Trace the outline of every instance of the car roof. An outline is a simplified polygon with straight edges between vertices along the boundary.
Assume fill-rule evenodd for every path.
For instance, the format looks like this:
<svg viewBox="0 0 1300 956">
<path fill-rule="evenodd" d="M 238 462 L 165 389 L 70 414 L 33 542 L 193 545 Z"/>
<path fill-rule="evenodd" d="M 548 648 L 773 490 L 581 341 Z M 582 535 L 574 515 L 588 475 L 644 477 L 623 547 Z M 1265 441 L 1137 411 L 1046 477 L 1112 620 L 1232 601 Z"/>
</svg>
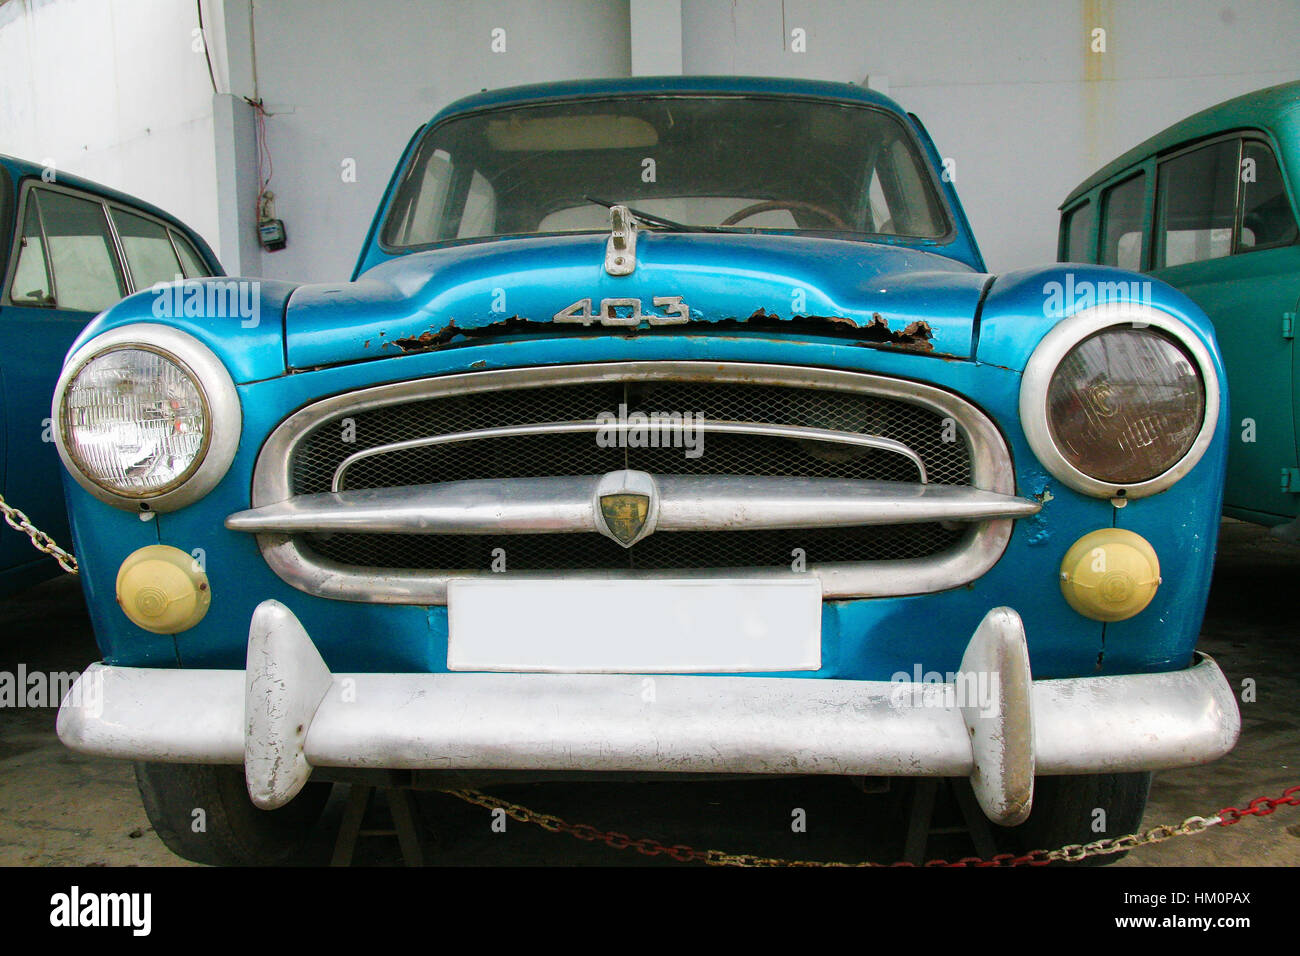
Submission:
<svg viewBox="0 0 1300 956">
<path fill-rule="evenodd" d="M 139 198 L 88 179 L 57 170 L 54 183 L 98 194 L 108 198 L 139 209 L 179 227 L 188 235 L 193 237 L 194 233 L 192 229 L 174 215 Z M 24 177 L 33 176 L 40 177 L 47 167 L 41 164 L 4 154 L 0 154 L 0 163 L 6 167 L 16 182 Z"/>
<path fill-rule="evenodd" d="M 1085 193 L 1147 158 L 1167 151 L 1193 140 L 1238 128 L 1271 128 L 1277 119 L 1295 112 L 1300 106 L 1300 80 L 1258 90 L 1224 101 L 1174 123 L 1121 155 L 1095 172 L 1072 190 L 1059 208 L 1065 208 Z"/>
<path fill-rule="evenodd" d="M 479 109 L 590 97 L 678 94 L 762 95 L 813 98 L 870 105 L 901 115 L 907 115 L 893 100 L 875 91 L 851 83 L 782 78 L 735 76 L 653 76 L 647 77 L 590 79 L 526 85 L 483 91 L 457 100 L 438 112 L 431 122 L 437 122 L 446 117 Z"/>
</svg>

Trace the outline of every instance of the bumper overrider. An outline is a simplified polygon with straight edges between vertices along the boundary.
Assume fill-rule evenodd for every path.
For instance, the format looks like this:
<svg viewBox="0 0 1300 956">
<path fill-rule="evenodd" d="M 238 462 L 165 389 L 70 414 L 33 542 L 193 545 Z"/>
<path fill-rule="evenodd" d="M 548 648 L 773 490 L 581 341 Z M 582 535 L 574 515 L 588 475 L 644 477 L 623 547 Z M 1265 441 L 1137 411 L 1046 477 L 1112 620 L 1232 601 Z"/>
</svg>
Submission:
<svg viewBox="0 0 1300 956">
<path fill-rule="evenodd" d="M 654 695 L 644 694 L 645 675 L 520 673 L 331 673 L 297 617 L 284 604 L 267 599 L 252 614 L 246 670 L 185 670 L 91 665 L 65 698 L 56 722 L 60 739 L 75 751 L 104 756 L 173 763 L 243 764 L 250 796 L 263 809 L 281 807 L 296 795 L 316 767 L 458 770 L 636 771 L 970 777 L 980 805 L 991 820 L 1008 826 L 1023 821 L 1031 810 L 1034 775 L 1158 770 L 1209 762 L 1232 750 L 1241 723 L 1232 690 L 1214 660 L 1202 654 L 1184 671 L 1033 681 L 1021 618 L 1007 606 L 989 610 L 968 643 L 959 672 L 946 684 L 734 676 L 654 675 Z M 967 676 L 993 677 L 996 698 L 965 699 L 961 685 Z"/>
</svg>

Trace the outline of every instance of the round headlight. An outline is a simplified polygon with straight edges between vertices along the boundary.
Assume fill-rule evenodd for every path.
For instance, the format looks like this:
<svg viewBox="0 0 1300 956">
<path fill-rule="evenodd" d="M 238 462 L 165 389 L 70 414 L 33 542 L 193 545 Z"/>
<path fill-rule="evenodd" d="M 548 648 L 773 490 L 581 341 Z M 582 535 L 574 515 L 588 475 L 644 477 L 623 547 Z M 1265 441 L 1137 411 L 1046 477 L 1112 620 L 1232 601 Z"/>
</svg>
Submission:
<svg viewBox="0 0 1300 956">
<path fill-rule="evenodd" d="M 190 372 L 170 357 L 142 347 L 121 347 L 94 356 L 75 373 L 65 390 L 60 424 L 70 457 L 85 476 L 98 485 L 119 495 L 140 498 L 153 497 L 174 488 L 191 476 L 201 462 L 209 437 L 205 396 Z"/>
<path fill-rule="evenodd" d="M 237 392 L 225 366 L 208 347 L 189 333 L 159 324 L 139 323 L 117 327 L 91 339 L 70 356 L 56 386 L 52 414 L 55 440 L 64 465 L 83 488 L 106 503 L 133 510 L 171 511 L 186 505 L 209 492 L 229 470 L 239 443 L 242 417 Z"/>
<path fill-rule="evenodd" d="M 1146 329 L 1119 328 L 1099 332 L 1075 346 L 1060 363 L 1050 379 L 1047 397 L 1047 417 L 1052 439 L 1062 456 L 1079 471 L 1109 484 L 1125 486 L 1154 479 L 1174 466 L 1187 454 L 1201 429 L 1205 410 L 1205 392 L 1200 375 L 1190 357 L 1165 335 Z"/>
<path fill-rule="evenodd" d="M 1057 323 L 1039 343 L 1026 365 L 1020 392 L 1020 416 L 1030 447 L 1049 472 L 1068 486 L 1093 496 L 1138 498 L 1164 490 L 1193 468 L 1213 440 L 1219 412 L 1219 384 L 1212 355 L 1192 330 L 1180 320 L 1153 307 L 1135 303 L 1116 303 L 1083 310 Z"/>
</svg>

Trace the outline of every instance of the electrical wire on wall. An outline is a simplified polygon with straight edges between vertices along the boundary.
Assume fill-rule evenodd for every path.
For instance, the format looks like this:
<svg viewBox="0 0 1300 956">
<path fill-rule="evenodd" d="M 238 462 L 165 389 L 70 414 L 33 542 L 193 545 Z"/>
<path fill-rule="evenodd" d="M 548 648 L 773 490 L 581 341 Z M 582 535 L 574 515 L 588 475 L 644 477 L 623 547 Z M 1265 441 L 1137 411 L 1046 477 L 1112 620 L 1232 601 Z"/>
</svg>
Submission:
<svg viewBox="0 0 1300 956">
<path fill-rule="evenodd" d="M 202 0 L 196 0 L 198 23 L 199 38 L 201 42 L 214 95 L 218 93 L 218 90 L 203 18 Z"/>
<path fill-rule="evenodd" d="M 273 164 L 266 132 L 266 121 L 267 113 L 260 98 L 255 100 L 247 97 L 245 99 L 254 110 L 256 118 L 257 160 L 258 190 L 255 209 L 255 221 L 259 223 L 274 218 L 274 194 L 268 191 L 273 172 Z"/>
<path fill-rule="evenodd" d="M 260 98 L 256 100 L 245 98 L 255 111 L 256 115 L 258 192 L 255 213 L 259 242 L 266 251 L 277 251 L 285 247 L 287 241 L 283 222 L 275 217 L 274 195 L 269 188 L 273 171 L 273 165 L 266 130 L 267 113 Z"/>
<path fill-rule="evenodd" d="M 285 247 L 287 240 L 283 222 L 275 217 L 274 195 L 269 188 L 273 172 L 273 165 L 267 133 L 266 122 L 268 115 L 259 91 L 254 10 L 254 2 L 249 1 L 249 26 L 250 60 L 253 88 L 253 98 L 244 98 L 255 111 L 256 122 L 258 191 L 256 200 L 255 221 L 260 245 L 267 251 L 277 251 Z"/>
<path fill-rule="evenodd" d="M 256 225 L 259 243 L 270 252 L 284 248 L 286 243 L 283 223 L 274 216 L 274 194 L 269 190 L 273 169 L 266 128 L 267 113 L 259 93 L 258 84 L 254 12 L 254 4 L 250 1 L 248 9 L 250 52 L 253 91 L 251 96 L 240 97 L 254 110 L 257 157 L 257 191 L 253 220 Z M 214 96 L 219 94 L 204 21 L 202 0 L 196 0 L 199 36 Z"/>
</svg>

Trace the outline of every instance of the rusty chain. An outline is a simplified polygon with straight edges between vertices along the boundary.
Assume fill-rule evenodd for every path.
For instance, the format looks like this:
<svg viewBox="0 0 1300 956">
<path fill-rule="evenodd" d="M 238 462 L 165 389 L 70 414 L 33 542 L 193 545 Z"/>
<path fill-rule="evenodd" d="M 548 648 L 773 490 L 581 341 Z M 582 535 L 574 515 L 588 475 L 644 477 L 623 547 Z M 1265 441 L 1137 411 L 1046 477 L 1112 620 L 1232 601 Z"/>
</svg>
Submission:
<svg viewBox="0 0 1300 956">
<path fill-rule="evenodd" d="M 830 861 L 791 860 L 748 854 L 735 854 L 717 850 L 699 850 L 684 844 L 666 845 L 651 838 L 636 839 L 619 831 L 603 831 L 586 824 L 574 824 L 554 815 L 541 813 L 472 789 L 443 789 L 444 793 L 466 802 L 495 811 L 500 810 L 517 822 L 534 824 L 549 832 L 564 833 L 586 842 L 600 842 L 615 849 L 630 849 L 649 857 L 665 855 L 679 862 L 699 862 L 713 866 L 760 867 L 910 867 L 916 864 L 904 862 L 884 864 L 867 861 L 849 863 Z M 1166 841 L 1174 837 L 1201 833 L 1213 826 L 1229 826 L 1248 816 L 1266 816 L 1283 805 L 1300 806 L 1300 789 L 1300 785 L 1285 790 L 1280 798 L 1257 797 L 1244 808 L 1225 807 L 1212 817 L 1190 816 L 1175 826 L 1161 825 L 1137 833 L 1080 844 L 1068 845 L 1051 851 L 1039 849 L 1022 854 L 1002 853 L 989 858 L 965 857 L 953 862 L 937 859 L 926 862 L 924 867 L 989 867 L 1042 866 L 1057 862 L 1077 862 L 1092 856 L 1113 854 Z"/>
<path fill-rule="evenodd" d="M 80 572 L 74 555 L 62 548 L 46 533 L 35 527 L 25 513 L 9 504 L 0 495 L 0 510 L 6 523 L 16 530 L 25 533 L 38 551 L 54 557 L 64 571 L 75 575 Z"/>
</svg>

